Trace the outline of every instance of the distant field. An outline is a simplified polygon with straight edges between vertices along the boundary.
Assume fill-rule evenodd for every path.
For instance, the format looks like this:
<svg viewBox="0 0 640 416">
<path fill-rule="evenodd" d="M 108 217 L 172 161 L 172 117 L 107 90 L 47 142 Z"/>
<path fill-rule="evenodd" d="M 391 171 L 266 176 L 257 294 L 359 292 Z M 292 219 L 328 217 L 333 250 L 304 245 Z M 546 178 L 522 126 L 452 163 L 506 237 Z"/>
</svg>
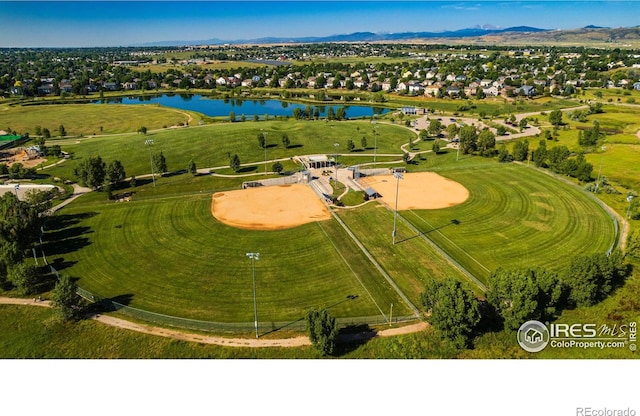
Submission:
<svg viewBox="0 0 640 416">
<path fill-rule="evenodd" d="M 49 129 L 53 137 L 58 136 L 58 129 L 60 125 L 64 125 L 67 135 L 72 136 L 100 134 L 111 134 L 137 131 L 142 125 L 151 130 L 186 123 L 189 118 L 188 112 L 151 105 L 138 105 L 134 106 L 124 105 L 72 104 L 56 105 L 0 106 L 0 125 L 2 129 L 10 128 L 22 134 L 27 132 L 34 136 L 36 126 Z"/>
</svg>

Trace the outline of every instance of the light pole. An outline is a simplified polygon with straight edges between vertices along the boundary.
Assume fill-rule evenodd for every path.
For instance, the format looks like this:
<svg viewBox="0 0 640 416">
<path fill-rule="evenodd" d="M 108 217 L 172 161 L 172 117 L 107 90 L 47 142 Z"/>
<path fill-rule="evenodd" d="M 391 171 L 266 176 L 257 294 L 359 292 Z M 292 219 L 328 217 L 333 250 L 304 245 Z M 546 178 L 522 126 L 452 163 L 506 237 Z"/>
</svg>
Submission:
<svg viewBox="0 0 640 416">
<path fill-rule="evenodd" d="M 335 168 L 335 185 L 337 191 L 338 183 L 338 151 L 339 143 L 334 143 L 335 153 L 335 162 L 334 160 Z"/>
<path fill-rule="evenodd" d="M 17 201 L 17 205 L 18 209 L 17 210 L 17 215 L 19 219 L 20 217 L 20 203 L 18 195 L 18 191 L 20 187 L 20 185 L 19 184 L 15 184 L 14 188 L 16 196 Z"/>
<path fill-rule="evenodd" d="M 258 330 L 257 307 L 256 296 L 255 273 L 255 261 L 260 259 L 259 258 L 260 253 L 254 252 L 250 252 L 245 255 L 251 259 L 252 269 L 253 290 L 254 310 L 254 322 L 256 338 L 258 338 Z"/>
<path fill-rule="evenodd" d="M 395 205 L 394 222 L 393 230 L 392 235 L 392 242 L 395 246 L 396 230 L 397 219 L 398 205 L 399 183 L 399 179 L 403 179 L 403 175 L 399 172 L 395 171 L 393 175 L 397 180 L 396 197 Z"/>
<path fill-rule="evenodd" d="M 150 164 L 152 176 L 153 185 L 155 188 L 156 184 L 155 181 L 155 177 L 154 173 L 152 155 L 151 150 L 151 146 L 152 146 L 154 142 L 152 139 L 149 139 L 145 140 L 145 146 L 146 144 L 149 150 Z"/>
<path fill-rule="evenodd" d="M 601 148 L 602 152 L 599 170 L 598 177 L 597 181 L 596 186 L 595 192 L 597 193 L 598 191 L 601 178 L 601 173 L 603 161 L 604 153 L 606 150 L 606 146 L 602 146 Z"/>
<path fill-rule="evenodd" d="M 632 201 L 634 197 L 633 195 L 628 195 L 627 198 L 628 203 L 629 201 L 629 206 L 627 212 L 627 219 L 631 218 L 630 217 L 630 213 L 631 209 Z"/>
</svg>

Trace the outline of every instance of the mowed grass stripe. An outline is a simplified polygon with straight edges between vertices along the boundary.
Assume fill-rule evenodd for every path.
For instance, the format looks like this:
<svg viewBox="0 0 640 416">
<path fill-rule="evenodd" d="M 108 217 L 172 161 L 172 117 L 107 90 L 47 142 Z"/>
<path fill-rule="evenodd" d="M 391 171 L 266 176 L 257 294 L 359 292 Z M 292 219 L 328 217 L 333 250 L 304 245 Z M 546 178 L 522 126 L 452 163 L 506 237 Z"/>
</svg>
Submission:
<svg viewBox="0 0 640 416">
<path fill-rule="evenodd" d="M 131 306 L 169 315 L 222 322 L 251 322 L 253 318 L 253 297 L 250 260 L 245 257 L 245 252 L 261 252 L 260 260 L 256 262 L 256 281 L 259 315 L 263 320 L 282 321 L 301 318 L 308 309 L 333 306 L 331 310 L 336 317 L 379 315 L 379 310 L 375 304 L 399 303 L 392 294 L 387 294 L 385 288 L 366 283 L 376 302 L 364 295 L 361 284 L 354 278 L 351 268 L 356 269 L 364 281 L 371 282 L 375 274 L 370 265 L 353 255 L 344 257 L 355 262 L 350 268 L 336 251 L 334 245 L 345 248 L 342 253 L 356 252 L 348 238 L 333 229 L 332 220 L 321 226 L 330 233 L 331 239 L 314 223 L 288 230 L 254 231 L 231 228 L 216 221 L 210 214 L 210 195 L 198 194 L 177 199 L 134 201 L 130 203 L 69 206 L 63 210 L 63 214 L 72 215 L 94 210 L 97 214 L 70 227 L 88 227 L 89 245 L 59 256 L 65 261 L 78 262 L 61 272 L 80 278 L 79 285 L 104 297 L 130 298 Z M 346 296 L 359 295 L 355 300 L 345 302 Z"/>
<path fill-rule="evenodd" d="M 559 271 L 575 255 L 606 251 L 614 238 L 614 226 L 611 219 L 602 208 L 581 191 L 541 173 L 523 166 L 513 165 L 503 166 L 487 166 L 480 171 L 476 169 L 447 170 L 443 175 L 461 183 L 470 190 L 470 197 L 465 203 L 447 209 L 414 211 L 415 216 L 407 217 L 421 230 L 426 223 L 438 226 L 455 219 L 459 221 L 458 225 L 447 226 L 426 235 L 485 283 L 489 272 L 498 268 L 525 267 L 541 267 Z"/>
<path fill-rule="evenodd" d="M 433 278 L 454 277 L 466 282 L 465 277 L 442 257 L 423 240 L 414 235 L 400 220 L 397 225 L 397 241 L 405 240 L 395 245 L 392 244 L 391 233 L 393 226 L 393 213 L 381 204 L 368 204 L 353 210 L 343 210 L 336 213 L 347 225 L 411 301 L 414 305 L 420 305 L 420 295 L 424 288 L 427 278 Z"/>
<path fill-rule="evenodd" d="M 383 318 L 387 319 L 386 315 L 376 300 L 376 297 L 385 306 L 395 303 L 398 307 L 399 314 L 408 314 L 411 312 L 404 303 L 396 294 L 385 279 L 377 273 L 361 251 L 352 243 L 348 246 L 342 245 L 340 248 L 334 244 L 335 249 L 360 285 L 361 285 L 364 292 L 361 296 L 366 296 L 373 302 Z M 333 240 L 329 233 L 335 236 L 338 234 L 344 234 L 344 230 L 336 225 L 335 221 L 329 222 L 317 222 L 318 225 L 326 235 L 328 240 L 333 244 Z M 338 240 L 345 241 L 342 237 Z"/>
</svg>

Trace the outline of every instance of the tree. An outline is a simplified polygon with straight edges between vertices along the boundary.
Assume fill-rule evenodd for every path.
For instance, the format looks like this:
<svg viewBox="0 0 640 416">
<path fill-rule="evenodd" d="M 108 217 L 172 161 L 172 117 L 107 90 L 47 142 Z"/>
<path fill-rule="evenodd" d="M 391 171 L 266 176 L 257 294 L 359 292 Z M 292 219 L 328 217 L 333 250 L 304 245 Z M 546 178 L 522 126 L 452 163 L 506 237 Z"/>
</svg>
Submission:
<svg viewBox="0 0 640 416">
<path fill-rule="evenodd" d="M 153 162 L 156 172 L 160 173 L 161 177 L 163 175 L 162 174 L 168 171 L 167 162 L 166 164 L 166 159 L 162 151 L 158 154 L 154 154 L 153 157 Z"/>
<path fill-rule="evenodd" d="M 138 132 L 144 135 L 148 134 L 147 133 L 147 127 L 143 126 L 141 126 L 138 130 Z"/>
<path fill-rule="evenodd" d="M 540 139 L 538 148 L 534 151 L 532 153 L 532 159 L 534 162 L 536 167 L 540 167 L 544 166 L 547 155 L 546 142 L 545 140 L 541 140 Z"/>
<path fill-rule="evenodd" d="M 236 116 L 235 112 L 231 111 L 229 114 L 229 121 L 231 122 L 235 122 L 236 120 Z"/>
<path fill-rule="evenodd" d="M 547 151 L 547 164 L 554 172 L 559 173 L 561 172 L 565 161 L 567 160 L 570 154 L 569 149 L 565 146 L 557 146 L 552 148 Z"/>
<path fill-rule="evenodd" d="M 14 265 L 8 269 L 8 278 L 21 294 L 28 295 L 35 293 L 37 290 L 37 285 L 41 282 L 36 267 L 31 265 L 27 265 L 25 262 L 21 262 Z"/>
<path fill-rule="evenodd" d="M 515 330 L 528 320 L 551 320 L 562 304 L 564 291 L 563 286 L 557 274 L 538 269 L 519 269 L 507 271 L 508 270 L 499 269 L 489 275 L 489 289 L 486 294 L 487 300 L 496 310 L 503 319 L 505 327 L 511 330 Z"/>
<path fill-rule="evenodd" d="M 367 141 L 366 136 L 363 136 L 361 139 L 361 147 L 364 149 L 366 149 L 367 145 Z"/>
<path fill-rule="evenodd" d="M 351 152 L 355 149 L 355 145 L 353 141 L 354 140 L 349 139 L 347 142 L 347 149 L 350 153 Z"/>
<path fill-rule="evenodd" d="M 637 261 L 640 260 L 640 231 L 634 231 L 629 234 L 627 241 L 626 252 L 628 256 L 629 256 Z"/>
<path fill-rule="evenodd" d="M 338 329 L 335 318 L 330 315 L 327 310 L 323 310 L 319 311 L 314 309 L 308 312 L 306 316 L 308 334 L 312 345 L 324 355 L 330 355 L 334 353 L 338 333 Z"/>
<path fill-rule="evenodd" d="M 461 128 L 459 133 L 460 143 L 460 149 L 464 155 L 476 151 L 477 145 L 478 135 L 475 126 L 466 125 Z"/>
<path fill-rule="evenodd" d="M 75 175 L 83 185 L 88 186 L 95 190 L 102 186 L 105 180 L 106 172 L 106 165 L 102 160 L 100 156 L 92 156 L 87 159 L 83 159 L 74 171 Z"/>
<path fill-rule="evenodd" d="M 512 153 L 513 151 L 513 154 L 514 160 L 519 161 L 523 161 L 527 159 L 529 152 L 528 142 L 529 141 L 525 140 L 521 142 L 519 141 L 514 143 Z"/>
<path fill-rule="evenodd" d="M 432 148 L 432 152 L 436 154 L 439 153 L 440 153 L 441 149 L 439 140 L 437 138 L 433 143 Z"/>
<path fill-rule="evenodd" d="M 272 171 L 278 174 L 280 174 L 283 170 L 283 164 L 278 161 L 272 165 Z"/>
<path fill-rule="evenodd" d="M 110 183 L 117 183 L 121 182 L 126 178 L 126 174 L 123 166 L 119 160 L 115 160 L 110 162 L 106 170 L 106 176 Z"/>
<path fill-rule="evenodd" d="M 505 126 L 500 124 L 496 129 L 496 133 L 498 136 L 502 136 L 506 134 L 507 132 L 507 130 Z"/>
<path fill-rule="evenodd" d="M 241 162 L 240 164 L 240 159 L 237 154 L 235 154 L 230 157 L 230 167 L 236 172 L 238 172 L 240 168 Z"/>
<path fill-rule="evenodd" d="M 197 169 L 195 161 L 192 158 L 189 162 L 188 167 L 187 169 L 190 174 L 195 175 L 197 174 Z"/>
<path fill-rule="evenodd" d="M 51 134 L 48 128 L 43 128 L 42 133 L 43 138 L 45 139 L 49 139 L 51 136 Z"/>
<path fill-rule="evenodd" d="M 573 259 L 563 276 L 563 282 L 569 287 L 569 301 L 574 305 L 579 307 L 584 306 L 590 306 L 602 300 L 612 291 L 614 283 L 618 280 L 625 277 L 627 273 L 626 267 L 623 263 L 623 257 L 618 253 L 613 253 L 608 257 L 604 254 L 597 254 L 585 256 L 580 256 Z"/>
<path fill-rule="evenodd" d="M 59 133 L 60 136 L 62 137 L 66 136 L 66 131 L 64 125 L 61 124 L 58 129 Z"/>
<path fill-rule="evenodd" d="M 282 138 L 282 142 L 285 147 L 285 148 L 289 148 L 290 144 L 290 140 L 287 134 L 283 134 Z"/>
<path fill-rule="evenodd" d="M 558 110 L 554 110 L 549 113 L 549 121 L 552 125 L 557 126 L 561 125 L 562 123 L 562 119 L 563 115 L 562 111 Z"/>
<path fill-rule="evenodd" d="M 471 290 L 456 279 L 446 278 L 442 280 L 429 280 L 421 297 L 422 304 L 427 312 L 432 312 L 428 321 L 448 339 L 454 342 L 457 347 L 461 348 L 467 346 L 480 319 L 478 303 Z"/>
<path fill-rule="evenodd" d="M 261 149 L 264 149 L 266 146 L 266 138 L 264 134 L 265 133 L 259 133 L 257 136 L 258 143 Z"/>
<path fill-rule="evenodd" d="M 77 293 L 78 288 L 76 282 L 68 276 L 62 275 L 55 286 L 52 297 L 52 306 L 56 309 L 63 320 L 68 321 L 77 319 L 81 316 L 82 310 L 82 300 Z"/>
<path fill-rule="evenodd" d="M 487 157 L 491 157 L 495 154 L 495 150 L 496 140 L 495 135 L 490 130 L 485 128 L 480 133 L 478 136 L 478 145 L 477 143 L 479 153 L 483 156 Z"/>
<path fill-rule="evenodd" d="M 509 152 L 505 144 L 503 142 L 500 147 L 498 151 L 498 161 L 503 163 L 510 162 L 513 160 L 513 156 L 509 154 Z"/>
<path fill-rule="evenodd" d="M 459 130 L 457 125 L 454 123 L 450 124 L 446 127 L 446 133 L 447 137 L 450 141 L 453 140 L 458 133 Z"/>
<path fill-rule="evenodd" d="M 429 123 L 429 125 L 427 129 L 428 134 L 433 135 L 431 136 L 436 136 L 442 131 L 443 127 L 442 123 L 437 119 L 431 119 Z"/>
</svg>

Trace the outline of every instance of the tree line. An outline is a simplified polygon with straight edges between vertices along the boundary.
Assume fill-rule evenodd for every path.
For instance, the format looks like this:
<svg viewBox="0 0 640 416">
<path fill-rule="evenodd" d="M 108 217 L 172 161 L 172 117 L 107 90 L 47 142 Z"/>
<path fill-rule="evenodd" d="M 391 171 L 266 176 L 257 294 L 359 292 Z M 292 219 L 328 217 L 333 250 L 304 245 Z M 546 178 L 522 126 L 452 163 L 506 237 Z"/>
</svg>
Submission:
<svg viewBox="0 0 640 416">
<path fill-rule="evenodd" d="M 469 285 L 452 278 L 428 281 L 421 296 L 421 301 L 429 321 L 443 336 L 459 348 L 469 347 L 475 337 L 482 334 L 483 330 L 480 326 L 482 320 L 486 321 L 484 327 L 499 330 L 504 329 L 515 332 L 525 321 L 534 320 L 546 322 L 555 320 L 563 310 L 594 305 L 603 300 L 617 287 L 621 285 L 631 272 L 631 267 L 625 260 L 625 256 L 618 250 L 609 255 L 602 254 L 584 255 L 573 258 L 568 266 L 559 273 L 539 268 L 499 269 L 490 274 L 488 288 L 485 301 L 478 300 L 474 295 Z M 637 247 L 633 254 L 640 257 Z M 640 241 L 640 238 L 634 235 L 634 239 Z"/>
</svg>

